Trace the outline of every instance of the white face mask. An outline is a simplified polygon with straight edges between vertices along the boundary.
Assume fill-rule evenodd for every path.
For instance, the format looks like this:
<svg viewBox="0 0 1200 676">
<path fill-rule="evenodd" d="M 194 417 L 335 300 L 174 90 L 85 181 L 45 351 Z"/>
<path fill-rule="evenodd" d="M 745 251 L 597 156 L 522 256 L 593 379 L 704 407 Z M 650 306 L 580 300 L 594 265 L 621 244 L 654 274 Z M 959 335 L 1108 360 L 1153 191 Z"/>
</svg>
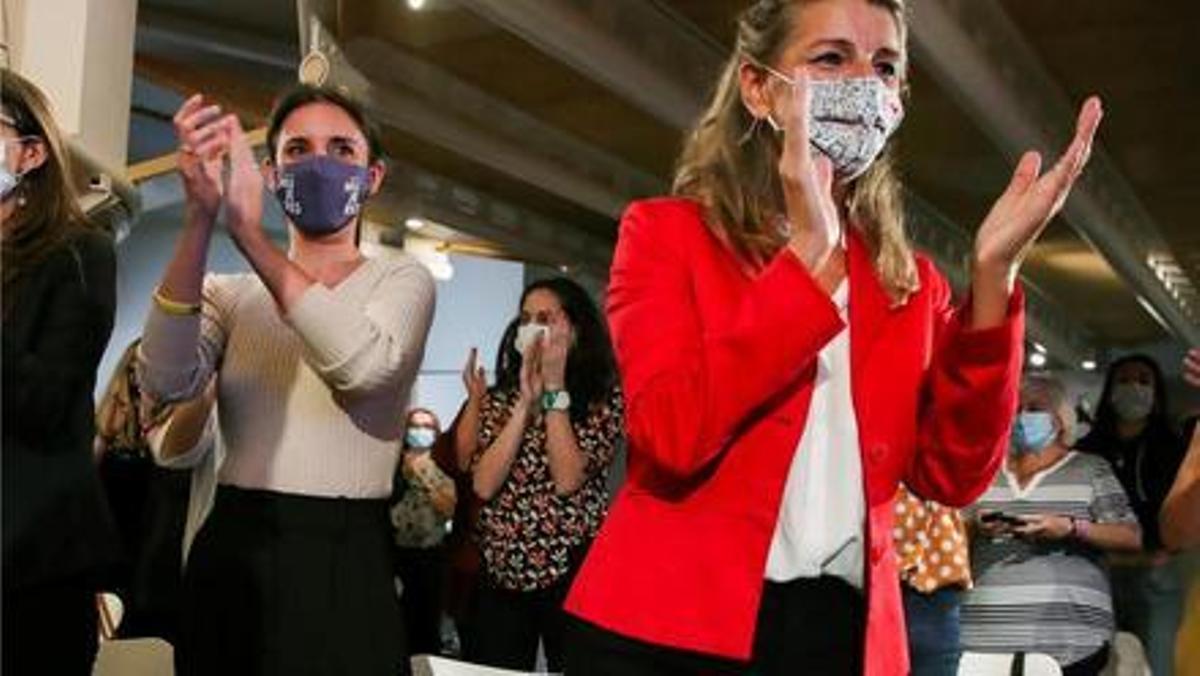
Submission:
<svg viewBox="0 0 1200 676">
<path fill-rule="evenodd" d="M 1114 385 L 1110 397 L 1111 404 L 1120 419 L 1127 422 L 1138 421 L 1148 417 L 1153 409 L 1155 397 L 1154 386 L 1137 383 L 1125 382 Z"/>
<path fill-rule="evenodd" d="M 409 427 L 406 431 L 406 444 L 411 449 L 430 449 L 436 441 L 437 436 L 437 432 L 433 429 L 426 427 Z"/>
<path fill-rule="evenodd" d="M 6 200 L 19 184 L 23 174 L 15 173 L 9 169 L 7 163 L 7 149 L 11 143 L 20 141 L 23 139 L 6 139 L 0 142 L 0 200 Z"/>
<path fill-rule="evenodd" d="M 810 80 L 811 101 L 809 131 L 811 144 L 831 160 L 836 177 L 843 182 L 852 180 L 863 174 L 881 154 L 888 140 L 901 123 L 904 113 L 898 94 L 876 77 L 846 79 Z M 794 80 L 765 65 L 765 70 L 790 86 L 795 86 Z M 779 133 L 784 128 L 768 113 L 767 122 Z"/>
<path fill-rule="evenodd" d="M 549 326 L 544 324 L 534 323 L 528 323 L 518 327 L 517 335 L 515 341 L 515 347 L 518 352 L 524 355 L 528 350 L 541 335 L 544 339 L 549 337 Z"/>
</svg>

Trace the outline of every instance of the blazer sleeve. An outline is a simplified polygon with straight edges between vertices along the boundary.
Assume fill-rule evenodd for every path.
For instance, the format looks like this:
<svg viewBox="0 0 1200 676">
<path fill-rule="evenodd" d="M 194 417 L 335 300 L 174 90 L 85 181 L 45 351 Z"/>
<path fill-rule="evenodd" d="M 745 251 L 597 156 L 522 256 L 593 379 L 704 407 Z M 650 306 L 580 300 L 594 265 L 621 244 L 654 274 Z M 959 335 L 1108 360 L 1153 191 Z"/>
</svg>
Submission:
<svg viewBox="0 0 1200 676">
<path fill-rule="evenodd" d="M 610 276 L 607 307 L 626 397 L 626 421 L 631 453 L 640 454 L 672 479 L 685 480 L 704 470 L 758 410 L 803 374 L 823 346 L 845 327 L 833 303 L 789 249 L 778 254 L 730 305 L 720 325 L 705 327 L 701 322 L 688 249 L 718 244 L 705 242 L 691 248 L 686 241 L 704 226 L 695 210 L 660 201 L 634 203 L 624 215 Z"/>
<path fill-rule="evenodd" d="M 929 270 L 923 281 L 933 285 L 934 340 L 932 361 L 923 385 L 916 452 L 905 482 L 920 496 L 955 508 L 970 504 L 988 488 L 1007 452 L 1012 422 L 1017 409 L 1019 383 L 1023 361 L 1024 295 L 1019 286 L 1013 293 L 1006 318 L 1000 326 L 975 331 L 965 325 L 970 306 L 969 299 L 958 309 L 952 308 L 948 283 L 927 261 L 921 261 Z"/>
<path fill-rule="evenodd" d="M 111 240 L 100 233 L 88 233 L 73 240 L 47 260 L 43 273 L 54 277 L 43 300 L 44 314 L 38 333 L 24 346 L 19 346 L 6 330 L 3 340 L 4 377 L 3 386 L 4 420 L 12 432 L 29 439 L 41 439 L 66 425 L 68 417 L 74 415 L 81 390 L 86 390 L 89 399 L 97 368 L 108 342 L 114 321 L 116 260 Z M 32 448 L 50 450 L 53 446 L 34 442 Z"/>
</svg>

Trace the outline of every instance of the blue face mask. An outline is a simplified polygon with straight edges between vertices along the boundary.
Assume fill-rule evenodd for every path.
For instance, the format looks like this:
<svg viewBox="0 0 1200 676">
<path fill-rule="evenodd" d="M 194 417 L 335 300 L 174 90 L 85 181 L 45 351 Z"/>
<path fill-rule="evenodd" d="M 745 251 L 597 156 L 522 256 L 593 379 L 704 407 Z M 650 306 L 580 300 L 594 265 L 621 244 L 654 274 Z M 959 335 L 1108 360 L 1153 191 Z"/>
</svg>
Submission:
<svg viewBox="0 0 1200 676">
<path fill-rule="evenodd" d="M 367 167 L 341 162 L 326 156 L 314 156 L 295 163 L 280 166 L 277 170 L 278 184 L 275 192 L 282 209 L 294 225 L 306 234 L 317 236 L 329 234 L 342 229 L 357 217 L 370 190 L 369 172 Z"/>
<path fill-rule="evenodd" d="M 1050 412 L 1037 411 L 1021 412 L 1017 417 L 1012 430 L 1012 444 L 1016 454 L 1039 453 L 1046 449 L 1054 440 L 1056 435 L 1053 416 Z"/>
<path fill-rule="evenodd" d="M 432 428 L 422 427 L 409 427 L 406 431 L 405 439 L 407 447 L 417 449 L 429 449 L 434 445 L 437 436 L 436 432 Z"/>
</svg>

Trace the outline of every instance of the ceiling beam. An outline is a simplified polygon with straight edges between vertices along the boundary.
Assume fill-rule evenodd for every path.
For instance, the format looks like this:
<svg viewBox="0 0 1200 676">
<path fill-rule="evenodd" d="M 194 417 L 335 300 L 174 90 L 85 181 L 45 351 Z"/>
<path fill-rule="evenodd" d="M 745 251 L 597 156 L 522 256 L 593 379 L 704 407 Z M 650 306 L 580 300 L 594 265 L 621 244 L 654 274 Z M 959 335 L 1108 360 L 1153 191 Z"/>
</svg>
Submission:
<svg viewBox="0 0 1200 676">
<path fill-rule="evenodd" d="M 349 60 L 318 13 L 300 16 L 301 30 L 307 34 L 302 43 L 314 46 L 305 59 L 323 60 L 328 81 L 335 82 L 360 101 L 383 123 L 564 199 L 613 218 L 620 214 L 631 195 L 621 193 L 616 187 L 575 172 L 554 159 L 533 152 L 521 141 L 508 139 L 459 118 L 415 93 L 379 85 L 372 81 Z"/>
<path fill-rule="evenodd" d="M 612 242 L 553 221 L 533 212 L 446 177 L 405 162 L 394 162 L 390 168 L 387 190 L 379 196 L 377 206 L 402 217 L 415 216 L 494 242 L 508 250 L 519 253 L 529 260 L 586 271 L 592 275 L 606 276 L 611 261 Z"/>
<path fill-rule="evenodd" d="M 551 125 L 459 78 L 447 70 L 378 38 L 355 38 L 341 46 L 348 60 L 376 85 L 395 90 L 415 93 L 447 116 L 458 117 L 503 138 L 520 144 L 526 153 L 535 153 L 569 169 L 572 173 L 601 182 L 624 198 L 660 194 L 666 187 L 663 181 L 652 174 Z"/>
<path fill-rule="evenodd" d="M 679 129 L 689 128 L 695 121 L 704 103 L 704 95 L 715 78 L 722 60 L 712 41 L 673 16 L 663 12 L 657 4 L 634 0 L 456 0 L 462 5 L 593 80 L 662 122 Z"/>
<path fill-rule="evenodd" d="M 1003 9 L 995 0 L 913 0 L 911 26 L 915 57 L 1012 161 L 1030 147 L 1041 150 L 1049 162 L 1056 158 L 1072 135 L 1076 109 Z M 1150 313 L 1174 336 L 1192 345 L 1200 344 L 1200 326 L 1196 312 L 1198 300 L 1190 283 L 1171 292 L 1151 267 L 1151 258 L 1159 265 L 1172 265 L 1170 250 L 1150 215 L 1118 168 L 1098 144 L 1083 177 L 1077 184 L 1062 213 L 1066 220 L 1124 278 Z"/>
<path fill-rule="evenodd" d="M 194 57 L 197 53 L 293 73 L 299 58 L 295 45 L 243 31 L 226 28 L 142 3 L 138 11 L 138 26 L 135 42 L 135 51 L 172 55 L 187 54 Z"/>
</svg>

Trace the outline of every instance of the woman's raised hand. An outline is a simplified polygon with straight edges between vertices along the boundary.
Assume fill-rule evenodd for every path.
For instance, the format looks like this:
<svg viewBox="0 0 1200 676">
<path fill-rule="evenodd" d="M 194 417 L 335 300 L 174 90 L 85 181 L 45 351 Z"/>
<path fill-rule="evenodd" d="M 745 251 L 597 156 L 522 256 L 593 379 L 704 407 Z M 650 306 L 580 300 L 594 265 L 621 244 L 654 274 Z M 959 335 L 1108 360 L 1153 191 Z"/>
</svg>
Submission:
<svg viewBox="0 0 1200 676">
<path fill-rule="evenodd" d="M 800 67 L 794 72 L 790 98 L 791 106 L 786 118 L 782 152 L 779 164 L 779 170 L 789 225 L 791 229 L 789 245 L 813 274 L 817 274 L 835 252 L 842 236 L 839 212 L 833 197 L 833 165 L 823 153 L 813 151 L 810 143 L 809 112 L 811 101 L 810 79 L 804 68 Z"/>
<path fill-rule="evenodd" d="M 229 149 L 228 123 L 233 115 L 223 115 L 220 106 L 207 102 L 201 94 L 195 94 L 184 102 L 173 118 L 173 124 L 179 144 L 177 162 L 189 208 L 205 225 L 212 226 L 220 209 L 223 195 L 222 174 L 224 159 Z"/>
<path fill-rule="evenodd" d="M 978 231 L 975 242 L 974 263 L 977 267 L 1003 275 L 1010 286 L 1015 279 L 1019 267 L 1033 244 L 1049 222 L 1062 208 L 1076 180 L 1083 170 L 1090 155 L 1095 134 L 1103 114 L 1100 98 L 1093 96 L 1084 103 L 1079 114 L 1074 138 L 1055 166 L 1041 175 L 1041 155 L 1034 151 L 1026 152 L 1019 161 L 1009 186 L 995 203 Z"/>
</svg>

